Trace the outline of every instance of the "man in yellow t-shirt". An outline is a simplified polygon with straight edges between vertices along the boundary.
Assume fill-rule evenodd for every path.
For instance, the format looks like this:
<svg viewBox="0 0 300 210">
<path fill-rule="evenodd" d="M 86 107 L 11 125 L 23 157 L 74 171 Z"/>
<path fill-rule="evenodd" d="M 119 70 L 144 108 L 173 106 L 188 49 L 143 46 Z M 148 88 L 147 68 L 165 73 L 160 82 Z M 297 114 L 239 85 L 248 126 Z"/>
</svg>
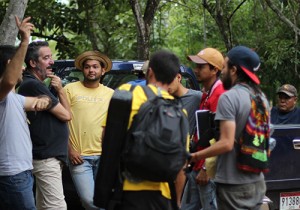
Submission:
<svg viewBox="0 0 300 210">
<path fill-rule="evenodd" d="M 139 182 L 131 181 L 125 178 L 123 185 L 123 195 L 120 210 L 141 210 L 139 209 L 147 210 L 172 210 L 171 193 L 168 183 L 162 182 L 141 181 Z M 173 100 L 175 98 L 167 92 L 169 86 L 173 81 L 180 69 L 180 62 L 176 55 L 168 51 L 158 51 L 151 56 L 148 70 L 146 73 L 146 78 L 147 84 L 156 95 L 160 90 L 162 97 Z M 148 100 L 141 86 L 136 86 L 132 93 L 132 104 L 128 128 L 130 127 L 134 116 L 136 115 L 141 105 Z M 125 90 L 129 91 L 131 86 L 130 84 L 125 84 L 119 87 L 120 90 Z M 179 173 L 182 177 L 183 173 Z"/>
<path fill-rule="evenodd" d="M 89 210 L 100 209 L 93 205 L 94 188 L 94 182 L 99 165 L 101 152 L 102 133 L 103 131 L 101 125 L 105 119 L 109 104 L 114 91 L 100 83 L 100 78 L 112 68 L 112 61 L 105 55 L 97 51 L 86 51 L 77 57 L 75 61 L 75 66 L 83 72 L 84 80 L 68 84 L 65 88 L 72 115 L 72 120 L 68 123 L 70 132 L 69 143 L 69 168 L 76 189 L 84 208 Z"/>
</svg>

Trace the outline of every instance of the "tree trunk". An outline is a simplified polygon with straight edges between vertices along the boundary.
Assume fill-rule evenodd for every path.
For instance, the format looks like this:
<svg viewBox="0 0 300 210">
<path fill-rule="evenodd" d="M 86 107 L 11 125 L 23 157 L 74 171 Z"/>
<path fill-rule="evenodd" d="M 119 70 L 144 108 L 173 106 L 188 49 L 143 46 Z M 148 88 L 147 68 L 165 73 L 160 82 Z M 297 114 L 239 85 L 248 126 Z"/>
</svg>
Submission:
<svg viewBox="0 0 300 210">
<path fill-rule="evenodd" d="M 146 6 L 144 14 L 144 17 L 142 14 L 141 7 L 139 1 L 140 0 L 129 0 L 129 2 L 132 8 L 133 14 L 134 14 L 138 31 L 137 36 L 137 59 L 140 59 L 145 60 L 149 59 L 149 50 L 150 34 L 150 30 L 154 17 L 156 11 L 160 2 L 160 0 L 148 0 Z"/>
<path fill-rule="evenodd" d="M 28 0 L 10 0 L 10 2 L 3 20 L 0 26 L 0 37 L 1 37 L 0 41 L 0 45 L 15 45 L 16 38 L 18 33 L 18 29 L 15 22 L 15 16 L 19 17 L 20 20 L 22 20 L 24 16 Z"/>
<path fill-rule="evenodd" d="M 204 0 L 202 2 L 203 7 L 207 10 L 216 22 L 218 26 L 221 35 L 223 39 L 223 40 L 228 52 L 233 46 L 233 39 L 232 35 L 231 24 L 230 23 L 231 19 L 235 13 L 246 1 L 246 0 L 241 1 L 239 4 L 231 13 L 228 9 L 229 7 L 230 1 L 218 0 L 214 1 Z"/>
</svg>

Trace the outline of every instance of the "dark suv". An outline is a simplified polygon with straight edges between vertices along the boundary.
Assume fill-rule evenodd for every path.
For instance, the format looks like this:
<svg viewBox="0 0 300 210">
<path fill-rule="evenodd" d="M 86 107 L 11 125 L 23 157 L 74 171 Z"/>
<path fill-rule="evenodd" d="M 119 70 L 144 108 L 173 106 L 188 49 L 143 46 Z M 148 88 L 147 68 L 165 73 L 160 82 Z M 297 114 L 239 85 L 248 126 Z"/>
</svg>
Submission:
<svg viewBox="0 0 300 210">
<path fill-rule="evenodd" d="M 105 74 L 101 82 L 105 85 L 113 89 L 116 88 L 122 84 L 138 79 L 138 75 L 144 62 L 145 61 L 131 61 L 117 60 L 113 60 L 112 63 L 113 63 L 111 71 Z M 64 85 L 68 83 L 78 81 L 84 79 L 81 71 L 75 68 L 74 64 L 74 60 L 56 60 L 53 67 L 55 74 L 59 76 L 62 80 L 63 84 Z M 186 67 L 182 65 L 181 68 L 182 78 L 182 83 L 185 87 L 193 89 L 199 90 L 199 85 L 193 72 L 192 69 Z"/>
<path fill-rule="evenodd" d="M 102 79 L 102 83 L 110 88 L 114 89 L 123 84 L 138 79 L 144 61 L 132 61 L 116 60 L 112 60 L 113 63 L 111 71 L 107 72 Z M 65 85 L 71 82 L 79 81 L 83 81 L 83 76 L 81 71 L 75 68 L 74 64 L 74 60 L 56 60 L 53 69 L 54 73 L 60 77 L 62 81 L 63 85 Z M 64 166 L 63 171 L 63 183 L 65 198 L 69 210 L 84 210 L 81 204 L 73 184 L 68 168 Z M 196 78 L 192 70 L 183 66 L 181 66 L 182 81 L 181 81 L 184 86 L 188 88 L 199 90 L 199 86 L 197 82 Z"/>
<path fill-rule="evenodd" d="M 300 209 L 300 125 L 290 124 L 284 125 L 274 125 L 274 132 L 272 136 L 276 141 L 276 145 L 274 149 L 271 153 L 270 162 L 270 171 L 265 177 L 267 188 L 267 195 L 273 202 L 274 209 L 286 210 L 289 209 L 293 210 Z"/>
</svg>

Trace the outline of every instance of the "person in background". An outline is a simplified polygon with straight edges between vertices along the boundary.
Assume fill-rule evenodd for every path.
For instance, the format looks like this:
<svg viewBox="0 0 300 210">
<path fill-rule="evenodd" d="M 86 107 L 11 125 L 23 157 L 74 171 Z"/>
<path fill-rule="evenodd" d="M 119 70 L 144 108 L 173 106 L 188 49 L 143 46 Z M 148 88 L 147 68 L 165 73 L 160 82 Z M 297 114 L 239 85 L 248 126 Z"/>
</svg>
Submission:
<svg viewBox="0 0 300 210">
<path fill-rule="evenodd" d="M 29 44 L 25 59 L 26 69 L 23 76 L 23 81 L 20 85 L 18 90 L 19 94 L 26 96 L 32 96 L 45 95 L 51 98 L 52 104 L 48 110 L 40 112 L 26 112 L 30 122 L 29 126 L 31 139 L 33 144 L 33 173 L 35 177 L 36 185 L 36 205 L 38 210 L 58 209 L 62 210 L 67 209 L 63 190 L 62 179 L 62 170 L 63 164 L 67 162 L 68 139 L 69 135 L 67 123 L 71 118 L 69 106 L 60 78 L 52 73 L 52 66 L 54 63 L 50 47 L 46 41 L 37 41 Z M 54 96 L 43 82 L 47 78 L 51 78 L 51 85 L 56 91 L 58 98 Z"/>
<path fill-rule="evenodd" d="M 146 60 L 143 65 L 142 64 L 141 70 L 136 70 L 136 73 L 138 77 L 139 78 L 133 81 L 128 82 L 128 84 L 131 84 L 135 86 L 138 85 L 142 85 L 142 86 L 146 85 L 146 81 L 145 76 L 148 69 L 149 64 L 149 60 Z"/>
<path fill-rule="evenodd" d="M 203 92 L 199 108 L 201 110 L 208 110 L 213 113 L 217 112 L 216 111 L 219 98 L 224 91 L 222 82 L 219 78 L 221 71 L 223 67 L 224 58 L 220 51 L 214 48 L 205 48 L 196 55 L 191 55 L 186 58 L 196 64 L 194 71 L 198 81 L 203 85 L 202 92 Z M 213 177 L 210 177 L 207 173 L 205 165 L 205 159 L 196 162 L 193 167 L 187 184 L 186 185 L 182 201 L 182 210 L 199 210 L 201 205 L 203 210 L 217 210 L 216 201 L 216 195 L 215 191 L 216 187 L 213 181 Z M 204 147 L 196 146 L 196 151 L 200 151 Z M 197 146 L 198 138 L 195 134 L 195 144 Z"/>
<path fill-rule="evenodd" d="M 104 76 L 105 73 L 111 70 L 112 64 L 111 60 L 105 55 L 97 51 L 87 51 L 79 55 L 75 60 L 75 67 L 83 72 L 84 80 L 68 84 L 63 88 L 65 89 L 70 106 L 73 118 L 69 123 L 70 136 L 69 139 L 69 159 L 70 163 L 69 168 L 74 184 L 83 206 L 85 209 L 89 210 L 100 209 L 93 204 L 95 180 L 99 165 L 102 148 L 102 134 L 103 130 L 101 126 L 104 119 L 107 113 L 109 104 L 114 91 L 100 83 L 100 79 Z"/>
<path fill-rule="evenodd" d="M 300 122 L 300 110 L 297 106 L 297 101 L 298 97 L 297 90 L 293 85 L 287 84 L 283 84 L 277 91 L 277 106 L 271 108 L 271 123 L 274 124 L 299 124 Z"/>
<path fill-rule="evenodd" d="M 0 45 L 0 121 L 1 125 L 0 130 L 0 198 L 0 209 L 27 210 L 36 210 L 35 203 L 32 187 L 33 189 L 32 162 L 32 146 L 27 119 L 24 111 L 40 111 L 48 109 L 51 104 L 51 100 L 48 96 L 30 97 L 24 97 L 15 93 L 15 87 L 22 77 L 22 66 L 26 53 L 29 42 L 31 32 L 34 28 L 33 24 L 29 22 L 31 18 L 27 17 L 21 23 L 18 17 L 15 17 L 17 26 L 21 37 L 21 42 L 18 48 L 10 45 Z"/>
<path fill-rule="evenodd" d="M 220 138 L 216 143 L 205 149 L 191 154 L 193 162 L 198 160 L 217 155 L 217 168 L 215 177 L 217 201 L 218 210 L 241 209 L 246 209 L 259 210 L 266 191 L 266 187 L 263 173 L 247 173 L 237 168 L 237 158 L 238 144 L 236 140 L 241 136 L 247 121 L 251 108 L 250 91 L 260 97 L 267 110 L 269 110 L 269 104 L 259 85 L 261 80 L 254 73 L 259 70 L 260 64 L 259 56 L 252 50 L 244 46 L 238 46 L 231 49 L 226 56 L 224 63 L 224 67 L 222 71 L 222 81 L 224 87 L 227 91 L 220 96 L 215 117 L 215 121 L 219 122 L 220 128 Z"/>
<path fill-rule="evenodd" d="M 168 90 L 169 93 L 174 96 L 181 99 L 183 107 L 187 112 L 188 113 L 189 127 L 189 133 L 192 134 L 195 132 L 196 121 L 195 117 L 195 113 L 198 108 L 199 108 L 200 102 L 202 96 L 202 92 L 184 87 L 181 82 L 182 81 L 182 77 L 181 73 L 178 73 L 173 82 L 169 85 Z M 180 182 L 183 184 L 178 185 L 176 192 L 177 196 L 177 204 L 180 208 L 181 204 L 181 199 L 185 181 L 186 180 L 184 174 L 183 174 L 177 178 L 176 182 Z M 183 171 L 180 172 L 183 173 Z"/>
<path fill-rule="evenodd" d="M 178 73 L 173 82 L 169 85 L 168 90 L 169 93 L 174 96 L 181 99 L 184 108 L 187 110 L 189 122 L 189 126 L 190 130 L 189 131 L 191 135 L 194 131 L 196 123 L 195 116 L 195 111 L 199 108 L 200 102 L 202 96 L 202 92 L 200 91 L 195 90 L 186 88 L 181 82 L 182 81 L 182 77 L 181 73 Z"/>
</svg>

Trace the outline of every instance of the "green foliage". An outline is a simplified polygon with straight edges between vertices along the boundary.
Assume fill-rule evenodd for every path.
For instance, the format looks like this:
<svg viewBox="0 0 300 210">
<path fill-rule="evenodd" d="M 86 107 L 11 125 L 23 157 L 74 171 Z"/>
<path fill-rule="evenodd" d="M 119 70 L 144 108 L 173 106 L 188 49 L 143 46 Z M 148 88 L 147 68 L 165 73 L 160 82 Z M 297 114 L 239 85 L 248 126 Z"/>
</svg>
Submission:
<svg viewBox="0 0 300 210">
<path fill-rule="evenodd" d="M 217 14 L 230 20 L 233 45 L 245 45 L 257 51 L 261 58 L 262 63 L 261 70 L 258 74 L 261 80 L 263 88 L 272 100 L 275 95 L 275 90 L 284 83 L 290 83 L 299 88 L 300 46 L 293 30 L 281 20 L 268 6 L 264 0 L 245 1 L 239 0 L 233 1 L 211 0 L 202 1 L 196 0 L 162 0 L 151 27 L 150 46 L 150 52 L 165 48 L 174 52 L 180 57 L 182 64 L 192 65 L 185 57 L 190 54 L 196 54 L 201 49 L 207 47 L 216 47 L 226 55 L 226 47 L 222 33 L 230 33 L 226 31 L 221 31 L 210 13 L 204 9 L 202 3 L 207 2 L 213 10 L 213 15 Z M 74 58 L 84 50 L 98 49 L 114 59 L 137 59 L 137 29 L 134 16 L 128 0 L 70 0 L 67 5 L 54 0 L 29 0 L 25 16 L 32 16 L 36 29 L 33 35 L 35 39 L 47 39 L 53 45 L 58 59 L 65 59 Z M 287 18 L 299 27 L 299 17 L 300 5 L 291 0 L 274 1 L 274 3 Z M 4 16 L 9 0 L 1 0 L 0 5 L 0 21 Z M 148 0 L 139 0 L 142 10 L 143 10 Z M 216 1 L 222 4 L 221 11 L 216 11 Z M 243 4 L 233 14 L 234 9 L 243 2 Z"/>
</svg>

